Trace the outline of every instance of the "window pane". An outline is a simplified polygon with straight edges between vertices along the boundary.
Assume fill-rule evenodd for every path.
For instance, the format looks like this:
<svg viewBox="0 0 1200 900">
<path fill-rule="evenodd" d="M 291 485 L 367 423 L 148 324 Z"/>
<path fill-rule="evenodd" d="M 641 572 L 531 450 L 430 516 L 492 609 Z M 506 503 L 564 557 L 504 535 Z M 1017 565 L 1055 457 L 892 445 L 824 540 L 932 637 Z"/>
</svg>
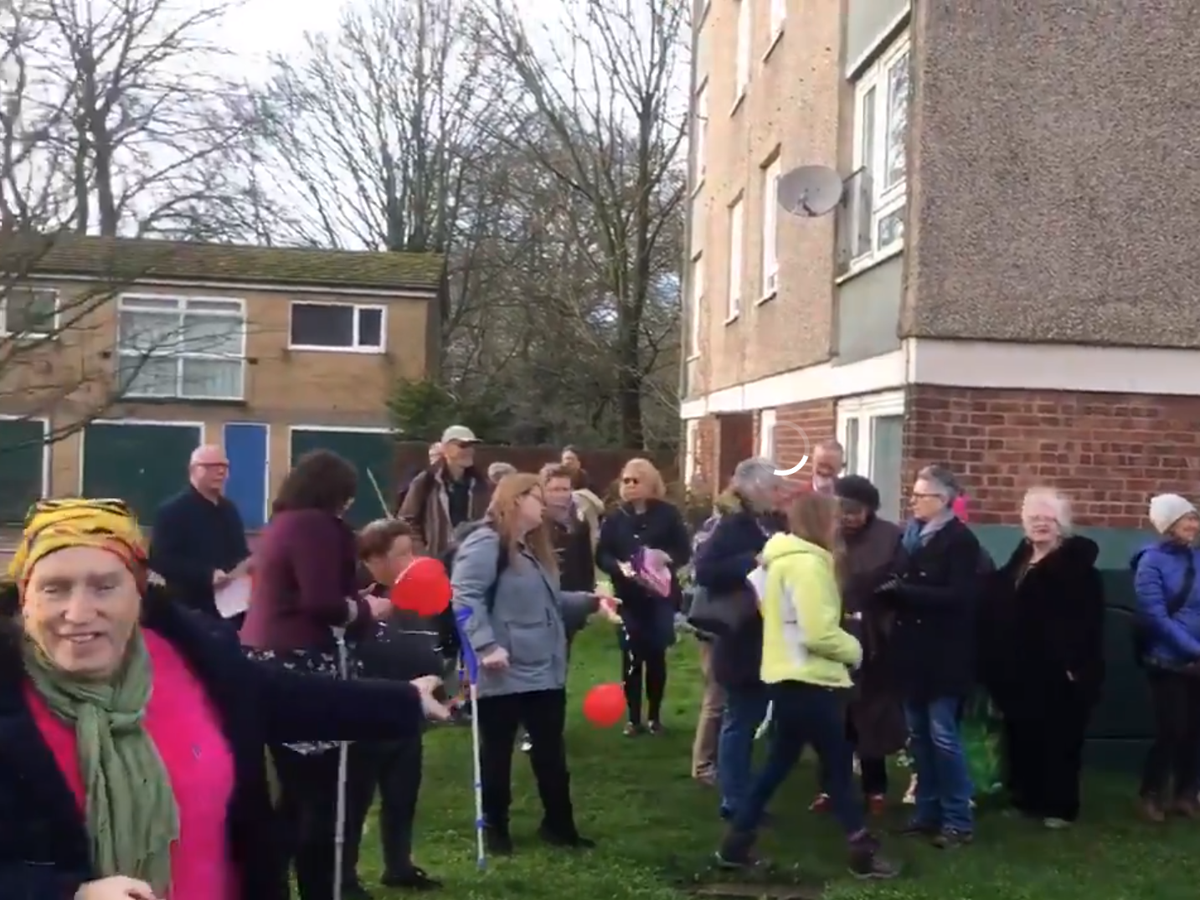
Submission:
<svg viewBox="0 0 1200 900">
<path fill-rule="evenodd" d="M 891 188 L 904 181 L 906 168 L 906 147 L 907 119 L 909 92 L 909 54 L 906 50 L 888 69 L 888 103 L 886 133 L 885 170 L 884 189 Z"/>
<path fill-rule="evenodd" d="M 184 320 L 184 334 L 180 349 L 183 353 L 196 354 L 210 354 L 237 357 L 241 357 L 243 323 L 241 319 L 228 316 L 198 315 L 185 315 Z"/>
<path fill-rule="evenodd" d="M 855 418 L 847 419 L 843 443 L 846 456 L 846 471 L 850 474 L 862 474 L 859 467 L 859 420 Z"/>
<path fill-rule="evenodd" d="M 5 331 L 14 334 L 26 334 L 30 335 L 49 334 L 53 333 L 56 304 L 56 295 L 55 291 L 19 288 L 10 288 L 4 297 L 5 319 Z"/>
<path fill-rule="evenodd" d="M 875 166 L 874 158 L 876 142 L 875 134 L 876 130 L 875 122 L 877 90 L 872 86 L 864 95 L 862 99 L 861 116 L 861 129 L 859 149 L 861 156 L 861 165 L 870 168 Z"/>
<path fill-rule="evenodd" d="M 383 346 L 382 321 L 384 316 L 381 309 L 358 309 L 359 324 L 358 347 L 378 348 Z"/>
<path fill-rule="evenodd" d="M 178 360 L 170 357 L 151 357 L 135 354 L 133 355 L 120 355 L 118 359 L 118 379 L 122 393 L 127 395 L 171 397 L 178 396 Z"/>
<path fill-rule="evenodd" d="M 871 470 L 869 476 L 879 491 L 881 503 L 880 514 L 886 519 L 897 521 L 901 516 L 901 461 L 903 426 L 903 416 L 878 416 L 871 419 Z"/>
<path fill-rule="evenodd" d="M 312 304 L 292 304 L 291 343 L 295 345 L 308 346 L 353 348 L 354 344 L 354 307 Z"/>
<path fill-rule="evenodd" d="M 119 348 L 145 354 L 154 353 L 169 353 L 177 349 L 181 336 L 182 318 L 178 313 L 166 312 L 145 312 L 122 309 L 119 316 Z"/>
<path fill-rule="evenodd" d="M 905 207 L 901 208 L 879 219 L 877 227 L 877 246 L 882 249 L 903 239 L 905 220 Z"/>
<path fill-rule="evenodd" d="M 182 361 L 182 396 L 189 398 L 228 398 L 241 399 L 243 395 L 243 366 L 241 360 L 212 360 L 185 358 Z"/>
</svg>

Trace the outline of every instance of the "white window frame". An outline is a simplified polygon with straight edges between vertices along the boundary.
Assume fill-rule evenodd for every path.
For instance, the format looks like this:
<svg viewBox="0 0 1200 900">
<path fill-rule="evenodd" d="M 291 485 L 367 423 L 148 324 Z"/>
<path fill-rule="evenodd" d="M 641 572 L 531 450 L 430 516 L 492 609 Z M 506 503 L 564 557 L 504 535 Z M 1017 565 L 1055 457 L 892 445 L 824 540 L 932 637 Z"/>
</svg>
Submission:
<svg viewBox="0 0 1200 900">
<path fill-rule="evenodd" d="M 770 8 L 770 37 L 768 46 L 772 48 L 783 31 L 787 16 L 787 0 L 769 0 Z"/>
<path fill-rule="evenodd" d="M 758 455 L 762 458 L 775 462 L 775 456 L 776 446 L 775 435 L 777 423 L 777 414 L 775 409 L 765 409 L 760 411 L 759 426 L 759 442 Z"/>
<path fill-rule="evenodd" d="M 729 208 L 729 276 L 727 288 L 727 313 L 726 324 L 736 320 L 740 314 L 744 276 L 744 239 L 745 235 L 744 220 L 745 205 L 744 198 L 740 197 Z"/>
<path fill-rule="evenodd" d="M 387 306 L 382 304 L 370 304 L 322 300 L 294 300 L 289 303 L 288 324 L 288 349 L 302 351 L 369 354 L 381 354 L 386 352 L 388 332 L 387 325 Z M 352 331 L 353 346 L 344 347 L 293 343 L 293 311 L 297 305 L 325 307 L 349 307 L 354 309 Z M 360 323 L 359 314 L 367 309 L 381 312 L 380 346 L 359 346 Z"/>
<path fill-rule="evenodd" d="M 905 415 L 905 399 L 903 390 L 896 390 L 841 400 L 837 402 L 837 430 L 838 440 L 846 450 L 847 462 L 846 473 L 860 475 L 875 481 L 876 474 L 873 470 L 873 421 L 879 418 Z M 849 434 L 851 421 L 857 421 L 857 444 L 852 448 Z M 856 463 L 855 467 L 850 466 L 851 459 Z"/>
<path fill-rule="evenodd" d="M 706 224 L 705 211 L 702 198 L 698 192 L 689 201 L 691 257 L 694 260 L 699 258 L 703 251 L 704 245 L 704 232 Z"/>
<path fill-rule="evenodd" d="M 707 128 L 709 116 L 708 85 L 706 80 L 697 90 L 695 97 L 693 120 L 694 160 L 695 173 L 693 180 L 693 186 L 698 188 L 706 176 L 707 152 Z"/>
<path fill-rule="evenodd" d="M 737 23 L 735 69 L 735 98 L 731 114 L 738 108 L 747 91 L 751 77 L 752 27 L 751 9 L 753 0 L 738 0 L 739 5 Z"/>
<path fill-rule="evenodd" d="M 704 270 L 704 257 L 701 255 L 692 260 L 689 327 L 689 348 L 688 359 L 698 359 L 701 355 L 702 313 L 703 309 L 705 285 Z"/>
<path fill-rule="evenodd" d="M 224 296 L 196 296 L 144 293 L 127 293 L 119 296 L 117 305 L 116 346 L 119 372 L 119 359 L 123 357 L 149 357 L 172 358 L 176 360 L 176 392 L 171 394 L 155 393 L 142 393 L 122 387 L 122 396 L 128 398 L 209 402 L 244 401 L 246 393 L 246 356 L 247 322 L 246 304 L 243 299 Z M 165 303 L 176 303 L 181 323 L 185 316 L 208 317 L 239 320 L 239 347 L 236 356 L 174 347 L 159 351 L 145 351 L 122 348 L 120 326 L 120 312 L 166 313 Z M 240 363 L 241 372 L 241 393 L 237 396 L 212 396 L 192 397 L 184 393 L 184 360 L 211 360 Z M 221 304 L 228 307 L 227 312 L 203 308 L 203 304 Z"/>
<path fill-rule="evenodd" d="M 0 297 L 0 334 L 7 336 L 17 336 L 23 339 L 37 340 L 47 338 L 58 333 L 62 324 L 61 294 L 57 289 L 29 284 L 14 284 L 5 289 Z M 36 294 L 49 294 L 53 297 L 54 307 L 54 314 L 50 332 L 31 332 L 17 333 L 9 330 L 7 320 L 7 309 L 8 299 L 14 291 L 26 291 Z"/>
<path fill-rule="evenodd" d="M 885 187 L 883 177 L 886 167 L 889 104 L 888 99 L 889 75 L 895 66 L 911 60 L 909 35 L 905 30 L 855 82 L 855 95 L 853 159 L 853 169 L 867 168 L 871 177 L 872 199 L 870 248 L 853 261 L 857 267 L 900 253 L 904 245 L 903 237 L 882 246 L 879 241 L 879 223 L 888 216 L 905 207 L 906 199 L 907 175 L 895 184 Z M 873 118 L 873 143 L 869 160 L 864 152 L 864 103 L 871 89 L 875 90 L 872 104 Z M 911 75 L 909 104 L 911 104 Z"/>
<path fill-rule="evenodd" d="M 778 213 L 777 187 L 781 172 L 780 158 L 777 154 L 772 161 L 761 170 L 762 180 L 762 216 L 761 229 L 762 257 L 761 262 L 762 270 L 760 303 L 767 301 L 777 294 L 779 286 L 778 231 L 779 218 Z"/>
</svg>

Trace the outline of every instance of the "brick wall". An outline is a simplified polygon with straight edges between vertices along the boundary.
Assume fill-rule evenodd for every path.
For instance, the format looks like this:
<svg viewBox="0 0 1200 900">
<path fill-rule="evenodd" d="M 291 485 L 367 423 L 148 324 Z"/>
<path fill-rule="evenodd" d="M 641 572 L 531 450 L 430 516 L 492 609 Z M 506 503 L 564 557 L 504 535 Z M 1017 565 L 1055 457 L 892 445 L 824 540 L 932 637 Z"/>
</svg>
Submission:
<svg viewBox="0 0 1200 900">
<path fill-rule="evenodd" d="M 789 468 L 797 463 L 805 455 L 811 455 L 816 445 L 822 441 L 832 439 L 836 436 L 836 405 L 833 399 L 823 399 L 775 408 L 776 425 L 774 438 L 775 460 L 783 468 Z M 761 447 L 761 413 L 755 417 L 755 449 Z M 812 477 L 807 467 L 790 478 L 801 480 Z"/>
<path fill-rule="evenodd" d="M 1145 526 L 1148 499 L 1156 493 L 1169 491 L 1196 496 L 1200 471 L 1200 397 L 1170 397 L 1069 392 L 964 389 L 916 385 L 909 388 L 904 436 L 904 484 L 909 485 L 920 466 L 934 462 L 944 463 L 961 476 L 972 499 L 971 522 L 1016 524 L 1022 495 L 1030 485 L 1047 485 L 1063 491 L 1071 498 L 1075 521 L 1085 525 L 1132 528 Z"/>
</svg>

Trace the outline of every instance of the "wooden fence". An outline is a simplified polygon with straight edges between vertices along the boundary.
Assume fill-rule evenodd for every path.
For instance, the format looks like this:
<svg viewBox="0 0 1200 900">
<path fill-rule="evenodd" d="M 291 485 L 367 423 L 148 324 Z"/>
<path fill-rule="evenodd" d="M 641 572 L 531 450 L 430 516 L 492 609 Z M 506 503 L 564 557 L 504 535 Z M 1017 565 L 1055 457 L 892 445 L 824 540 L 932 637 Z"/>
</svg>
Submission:
<svg viewBox="0 0 1200 900">
<path fill-rule="evenodd" d="M 602 496 L 611 494 L 615 498 L 615 487 L 621 471 L 628 460 L 640 456 L 648 458 L 659 468 L 668 484 L 676 480 L 676 460 L 669 454 L 649 454 L 644 451 L 612 449 L 580 449 L 579 454 L 593 489 Z M 523 472 L 538 472 L 544 464 L 560 461 L 561 448 L 544 446 L 513 446 L 480 444 L 475 450 L 475 467 L 484 473 L 492 462 L 506 462 Z M 398 483 L 404 483 L 428 464 L 428 443 L 398 442 L 396 446 L 396 470 Z"/>
</svg>

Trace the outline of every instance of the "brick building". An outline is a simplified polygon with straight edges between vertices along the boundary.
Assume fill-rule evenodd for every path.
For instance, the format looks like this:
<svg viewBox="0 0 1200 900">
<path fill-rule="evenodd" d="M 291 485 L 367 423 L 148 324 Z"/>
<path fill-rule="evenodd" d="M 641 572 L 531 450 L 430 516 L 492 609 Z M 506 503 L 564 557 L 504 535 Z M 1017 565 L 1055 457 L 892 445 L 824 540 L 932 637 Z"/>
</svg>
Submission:
<svg viewBox="0 0 1200 900">
<path fill-rule="evenodd" d="M 944 462 L 961 475 L 971 496 L 971 525 L 995 556 L 1006 560 L 1017 540 L 1020 495 L 1032 483 L 1055 485 L 1072 496 L 1077 524 L 1099 543 L 1108 586 L 1110 663 L 1105 699 L 1092 722 L 1093 750 L 1129 763 L 1150 727 L 1143 677 L 1132 665 L 1128 634 L 1130 549 L 1145 541 L 1146 500 L 1157 491 L 1200 494 L 1200 233 L 1192 226 L 1200 203 L 1200 169 L 1190 163 L 1196 89 L 1200 86 L 1200 49 L 1186 27 L 1191 10 L 1178 3 L 1064 5 L 1032 0 L 1002 4 L 885 0 L 698 0 L 695 33 L 690 236 L 684 389 L 687 479 L 701 491 L 725 481 L 738 460 L 757 451 L 791 467 L 808 442 L 836 436 L 847 448 L 849 470 L 871 477 L 881 489 L 887 514 L 899 516 L 914 473 L 923 463 Z M 798 165 L 835 165 L 847 184 L 836 214 L 816 219 L 792 218 L 773 202 L 776 179 Z"/>
<path fill-rule="evenodd" d="M 386 402 L 398 378 L 419 378 L 437 369 L 443 261 L 434 255 L 332 251 L 63 236 L 24 242 L 11 238 L 0 245 L 0 261 L 7 276 L 3 287 L 0 377 L 0 517 L 6 525 L 19 520 L 34 497 L 77 494 L 124 497 L 145 517 L 185 483 L 188 455 L 201 442 L 223 444 L 232 464 L 228 492 L 251 530 L 264 524 L 271 497 L 296 456 L 323 446 L 354 460 L 363 476 L 353 518 L 375 518 L 381 511 L 366 469 L 388 490 L 395 450 Z"/>
<path fill-rule="evenodd" d="M 1178 99 L 1200 84 L 1199 50 L 1185 32 L 1186 13 L 1177 3 L 1095 4 L 1083 10 L 1027 0 L 1006 5 L 933 3 L 925 0 L 699 0 L 695 28 L 691 229 L 684 403 L 689 479 L 700 488 L 726 479 L 735 461 L 757 450 L 792 466 L 799 442 L 788 425 L 800 425 L 811 441 L 835 436 L 848 447 L 849 467 L 879 483 L 890 514 L 897 514 L 917 466 L 943 461 L 961 474 L 972 496 L 973 524 L 1016 523 L 1020 494 L 1034 482 L 1067 489 L 1083 526 L 1134 530 L 1144 523 L 1147 498 L 1158 490 L 1196 493 L 1200 454 L 1200 238 L 1191 226 L 1200 197 L 1200 172 L 1182 157 L 1192 129 Z M 772 201 L 778 175 L 806 163 L 833 165 L 847 178 L 847 192 L 836 214 L 817 219 L 792 218 Z"/>
</svg>

